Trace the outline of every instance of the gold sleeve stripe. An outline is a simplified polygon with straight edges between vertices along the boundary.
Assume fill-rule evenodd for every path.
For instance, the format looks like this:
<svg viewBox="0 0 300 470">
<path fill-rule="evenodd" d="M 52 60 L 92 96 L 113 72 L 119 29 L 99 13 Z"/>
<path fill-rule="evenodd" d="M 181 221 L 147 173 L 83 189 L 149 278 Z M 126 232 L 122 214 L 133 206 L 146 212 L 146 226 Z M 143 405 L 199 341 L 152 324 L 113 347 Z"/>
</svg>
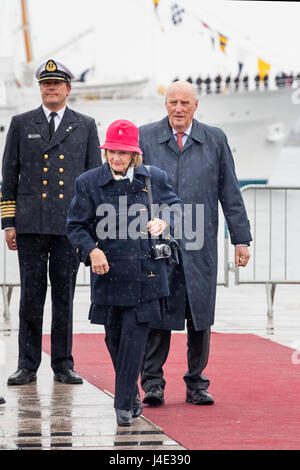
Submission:
<svg viewBox="0 0 300 470">
<path fill-rule="evenodd" d="M 14 207 L 1 207 L 1 215 L 14 214 L 16 213 L 16 208 Z"/>
<path fill-rule="evenodd" d="M 2 208 L 1 211 L 1 213 L 14 212 L 15 214 L 16 210 L 15 208 L 5 209 Z"/>
<path fill-rule="evenodd" d="M 1 200 L 0 205 L 16 205 L 16 201 L 12 201 L 8 200 L 9 201 L 2 201 Z"/>
<path fill-rule="evenodd" d="M 13 210 L 10 211 L 1 211 L 1 215 L 14 214 L 17 212 Z"/>
<path fill-rule="evenodd" d="M 1 210 L 1 211 L 5 211 L 16 210 L 16 206 L 11 206 L 3 207 L 2 205 Z"/>
</svg>

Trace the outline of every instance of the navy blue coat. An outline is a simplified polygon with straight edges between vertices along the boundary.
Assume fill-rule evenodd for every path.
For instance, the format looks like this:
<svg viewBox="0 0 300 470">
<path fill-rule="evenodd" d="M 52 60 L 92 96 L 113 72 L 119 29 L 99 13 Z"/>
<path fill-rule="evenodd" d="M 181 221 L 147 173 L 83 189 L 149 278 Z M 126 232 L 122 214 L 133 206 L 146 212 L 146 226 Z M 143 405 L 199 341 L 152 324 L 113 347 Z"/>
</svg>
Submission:
<svg viewBox="0 0 300 470">
<path fill-rule="evenodd" d="M 167 182 L 167 174 L 159 169 L 151 166 L 150 172 L 143 164 L 134 170 L 134 177 L 132 183 L 127 179 L 116 181 L 113 177 L 107 161 L 102 167 L 86 172 L 76 179 L 75 186 L 75 194 L 71 204 L 67 219 L 67 234 L 78 255 L 80 262 L 90 265 L 89 254 L 96 246 L 105 252 L 110 268 L 109 272 L 103 275 L 97 275 L 91 272 L 91 300 L 94 305 L 121 306 L 133 307 L 152 300 L 167 297 L 169 293 L 167 273 L 165 260 L 155 260 L 151 255 L 151 243 L 147 230 L 143 234 L 141 226 L 137 232 L 139 236 L 135 239 L 124 234 L 124 227 L 127 231 L 129 224 L 134 224 L 142 211 L 146 210 L 146 221 L 150 220 L 148 198 L 145 183 L 145 176 L 150 176 L 154 204 L 182 204 Z M 109 212 L 115 215 L 115 231 L 110 232 L 110 237 L 103 234 L 109 228 L 105 224 Z M 138 213 L 128 216 L 128 210 L 134 203 Z M 106 208 L 107 212 L 101 210 L 103 204 L 110 204 Z M 119 234 L 123 229 L 123 236 Z"/>
<path fill-rule="evenodd" d="M 28 233 L 62 235 L 66 235 L 66 215 L 74 193 L 74 184 L 75 178 L 85 171 L 101 165 L 101 154 L 99 148 L 99 140 L 96 125 L 94 119 L 74 111 L 66 106 L 62 121 L 50 141 L 49 134 L 49 125 L 42 107 L 13 117 L 7 136 L 2 168 L 3 172 L 1 211 L 2 229 L 15 226 L 18 234 Z"/>
<path fill-rule="evenodd" d="M 169 121 L 166 117 L 160 121 L 142 126 L 140 130 L 140 146 L 143 152 L 144 163 L 158 166 L 167 172 L 170 184 L 183 203 L 192 205 L 194 217 L 196 204 L 204 204 L 204 244 L 201 249 L 193 250 L 186 250 L 186 239 L 182 238 L 182 266 L 170 265 L 169 270 L 170 298 L 170 317 L 153 325 L 153 327 L 171 329 L 184 329 L 186 294 L 188 295 L 194 325 L 197 330 L 206 329 L 214 323 L 217 272 L 218 200 L 221 204 L 228 226 L 232 244 L 251 241 L 250 227 L 235 171 L 233 158 L 224 132 L 220 129 L 202 124 L 194 119 L 191 132 L 181 152 L 173 135 Z"/>
</svg>

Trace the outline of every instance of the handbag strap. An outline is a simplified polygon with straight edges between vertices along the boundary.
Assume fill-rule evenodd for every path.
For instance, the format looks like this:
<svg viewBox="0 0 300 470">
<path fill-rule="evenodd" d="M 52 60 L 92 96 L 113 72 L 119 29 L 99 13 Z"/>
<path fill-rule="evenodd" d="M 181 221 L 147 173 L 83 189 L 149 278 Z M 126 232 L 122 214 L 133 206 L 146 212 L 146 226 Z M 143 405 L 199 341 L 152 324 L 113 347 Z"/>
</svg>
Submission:
<svg viewBox="0 0 300 470">
<path fill-rule="evenodd" d="M 145 181 L 148 197 L 148 201 L 149 203 L 151 220 L 155 219 L 154 218 L 153 209 L 153 203 L 152 190 L 151 181 L 150 177 L 146 176 L 145 177 Z M 150 165 L 144 165 L 148 170 L 150 174 Z"/>
<path fill-rule="evenodd" d="M 150 208 L 151 220 L 153 220 L 155 215 L 153 212 L 153 203 L 152 190 L 151 181 L 150 177 L 146 176 L 145 177 L 145 182 L 148 195 L 148 200 Z M 177 249 L 181 250 L 181 248 L 178 244 L 176 240 L 169 233 L 169 237 L 168 241 L 171 245 L 172 247 L 172 252 L 176 263 L 179 264 L 179 258 L 178 254 Z M 148 165 L 143 165 L 148 169 L 148 170 L 150 174 L 150 166 Z M 152 246 L 154 247 L 156 245 L 151 237 Z"/>
</svg>

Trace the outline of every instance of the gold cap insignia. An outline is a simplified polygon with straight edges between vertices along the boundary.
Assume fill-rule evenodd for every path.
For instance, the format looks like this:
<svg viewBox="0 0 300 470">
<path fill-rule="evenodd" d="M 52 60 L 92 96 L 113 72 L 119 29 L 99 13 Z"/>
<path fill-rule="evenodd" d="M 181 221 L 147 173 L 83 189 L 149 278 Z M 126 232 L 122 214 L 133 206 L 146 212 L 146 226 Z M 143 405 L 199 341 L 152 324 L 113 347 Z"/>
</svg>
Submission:
<svg viewBox="0 0 300 470">
<path fill-rule="evenodd" d="M 47 64 L 46 62 L 45 70 L 49 72 L 53 72 L 57 70 L 57 68 L 56 63 L 52 60 L 48 60 Z"/>
</svg>

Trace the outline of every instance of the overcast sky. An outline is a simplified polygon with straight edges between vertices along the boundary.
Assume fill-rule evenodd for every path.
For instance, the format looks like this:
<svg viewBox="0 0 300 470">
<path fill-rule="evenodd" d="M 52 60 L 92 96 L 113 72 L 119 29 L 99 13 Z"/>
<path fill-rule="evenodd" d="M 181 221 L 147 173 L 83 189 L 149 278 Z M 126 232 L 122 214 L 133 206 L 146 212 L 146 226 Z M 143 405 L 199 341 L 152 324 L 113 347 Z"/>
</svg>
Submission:
<svg viewBox="0 0 300 470">
<path fill-rule="evenodd" d="M 144 77 L 154 78 L 164 84 L 176 75 L 185 79 L 188 75 L 226 73 L 232 69 L 234 74 L 237 69 L 238 60 L 242 59 L 250 71 L 254 72 L 257 56 L 271 63 L 273 70 L 300 71 L 299 32 L 300 4 L 296 2 L 265 2 L 210 0 L 161 0 L 155 16 L 152 0 L 52 0 L 27 0 L 28 5 L 33 56 L 37 63 L 51 56 L 66 63 L 77 75 L 86 68 L 95 67 L 97 76 L 104 80 Z M 0 55 L 13 55 L 18 63 L 25 60 L 24 45 L 19 27 L 21 20 L 19 0 L 1 0 L 2 10 L 0 22 Z M 226 54 L 222 53 L 218 46 L 213 49 L 211 40 L 213 31 L 215 35 L 220 32 L 228 36 Z M 175 26 L 172 21 L 172 8 L 175 4 L 185 10 L 182 14 L 182 22 Z M 76 43 L 74 37 L 92 28 L 94 30 Z M 206 22 L 212 30 L 204 29 L 200 21 Z M 64 47 L 71 39 L 72 45 Z"/>
</svg>

